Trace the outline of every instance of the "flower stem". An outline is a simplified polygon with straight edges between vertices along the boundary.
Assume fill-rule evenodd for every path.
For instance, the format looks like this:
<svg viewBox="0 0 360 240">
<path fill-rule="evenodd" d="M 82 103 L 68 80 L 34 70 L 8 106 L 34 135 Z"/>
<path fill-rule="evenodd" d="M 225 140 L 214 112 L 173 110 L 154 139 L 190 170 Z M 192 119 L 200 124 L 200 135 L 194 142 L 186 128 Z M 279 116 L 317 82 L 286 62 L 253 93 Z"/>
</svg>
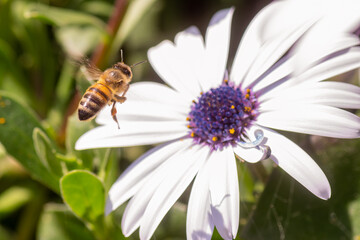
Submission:
<svg viewBox="0 0 360 240">
<path fill-rule="evenodd" d="M 104 158 L 101 162 L 99 169 L 99 171 L 98 175 L 101 180 L 104 181 L 106 176 L 106 169 L 109 161 L 111 150 L 111 148 L 107 148 L 105 153 Z"/>
<path fill-rule="evenodd" d="M 108 52 L 122 20 L 125 14 L 128 4 L 128 0 L 116 0 L 114 10 L 108 22 L 107 27 L 107 32 L 108 32 L 110 36 L 108 40 L 103 42 L 98 45 L 94 52 L 92 56 L 92 62 L 96 65 L 101 68 L 106 64 L 106 60 L 108 56 Z"/>
</svg>

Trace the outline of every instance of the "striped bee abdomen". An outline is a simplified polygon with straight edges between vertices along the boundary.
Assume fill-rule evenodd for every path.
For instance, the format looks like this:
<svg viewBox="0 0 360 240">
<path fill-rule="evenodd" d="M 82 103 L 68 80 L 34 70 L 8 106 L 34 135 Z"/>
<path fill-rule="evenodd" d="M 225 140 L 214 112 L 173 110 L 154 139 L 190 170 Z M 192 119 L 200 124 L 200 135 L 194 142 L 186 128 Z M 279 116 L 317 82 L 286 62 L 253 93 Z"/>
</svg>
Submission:
<svg viewBox="0 0 360 240">
<path fill-rule="evenodd" d="M 95 83 L 95 84 L 88 88 L 81 100 L 79 104 L 78 111 L 78 115 L 79 119 L 83 121 L 85 120 L 89 120 L 96 116 L 99 111 L 111 100 L 112 96 L 112 91 L 107 87 L 102 84 L 98 83 Z"/>
</svg>

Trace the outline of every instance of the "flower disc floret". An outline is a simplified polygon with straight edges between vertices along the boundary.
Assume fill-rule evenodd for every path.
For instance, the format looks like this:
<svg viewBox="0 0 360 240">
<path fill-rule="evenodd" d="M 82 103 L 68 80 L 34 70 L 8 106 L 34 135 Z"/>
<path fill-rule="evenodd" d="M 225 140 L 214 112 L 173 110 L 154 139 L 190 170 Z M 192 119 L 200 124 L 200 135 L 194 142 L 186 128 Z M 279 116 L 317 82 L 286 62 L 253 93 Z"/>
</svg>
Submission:
<svg viewBox="0 0 360 240">
<path fill-rule="evenodd" d="M 189 121 L 188 126 L 190 129 L 189 135 L 193 138 L 196 143 L 209 145 L 213 149 L 220 149 L 226 146 L 243 140 L 243 135 L 246 128 L 250 126 L 252 122 L 256 117 L 256 109 L 257 103 L 255 95 L 251 92 L 250 88 L 243 91 L 239 87 L 235 87 L 230 83 L 226 82 L 217 88 L 213 88 L 199 96 L 197 100 L 193 101 L 190 112 L 187 119 Z"/>
</svg>

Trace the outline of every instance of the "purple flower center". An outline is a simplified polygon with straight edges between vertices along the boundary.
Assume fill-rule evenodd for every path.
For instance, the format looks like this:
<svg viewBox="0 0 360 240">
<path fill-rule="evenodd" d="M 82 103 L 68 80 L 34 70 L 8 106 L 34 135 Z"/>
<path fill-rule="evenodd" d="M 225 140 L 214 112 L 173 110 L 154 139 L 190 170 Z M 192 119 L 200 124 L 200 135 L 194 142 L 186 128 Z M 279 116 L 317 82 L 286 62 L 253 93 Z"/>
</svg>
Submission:
<svg viewBox="0 0 360 240">
<path fill-rule="evenodd" d="M 213 149 L 220 149 L 231 144 L 235 144 L 238 142 L 243 141 L 243 134 L 246 128 L 251 126 L 252 121 L 257 117 L 257 101 L 255 96 L 250 89 L 242 90 L 238 87 L 234 87 L 232 83 L 228 83 L 226 82 L 217 88 L 211 89 L 207 92 L 202 94 L 196 101 L 193 101 L 190 112 L 187 119 L 189 122 L 188 127 L 190 130 L 189 135 L 193 138 L 196 143 L 209 145 Z"/>
</svg>

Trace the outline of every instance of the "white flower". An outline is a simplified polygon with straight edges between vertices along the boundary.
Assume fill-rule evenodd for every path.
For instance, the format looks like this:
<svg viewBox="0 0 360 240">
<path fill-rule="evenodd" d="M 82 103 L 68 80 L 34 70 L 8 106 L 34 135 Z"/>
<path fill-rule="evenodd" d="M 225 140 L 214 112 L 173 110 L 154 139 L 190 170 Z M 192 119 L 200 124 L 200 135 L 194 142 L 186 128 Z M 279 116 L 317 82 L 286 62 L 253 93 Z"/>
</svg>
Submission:
<svg viewBox="0 0 360 240">
<path fill-rule="evenodd" d="M 353 10 L 356 2 L 348 1 L 346 13 L 342 12 L 337 1 L 326 1 L 332 6 L 325 10 L 321 1 L 307 1 L 289 0 L 274 2 L 260 12 L 251 23 L 244 35 L 233 63 L 229 80 L 226 71 L 233 8 L 217 12 L 211 20 L 204 41 L 197 27 L 191 27 L 175 36 L 175 43 L 164 41 L 148 51 L 149 61 L 157 73 L 170 87 L 152 82 L 143 82 L 132 84 L 127 96 L 129 100 L 118 107 L 118 117 L 121 127 L 119 131 L 111 117 L 109 108 L 102 112 L 96 120 L 101 125 L 83 135 L 76 144 L 77 149 L 132 146 L 165 142 L 146 153 L 134 162 L 119 178 L 110 189 L 106 207 L 106 214 L 111 212 L 130 198 L 122 219 L 122 230 L 127 237 L 140 227 L 140 239 L 149 239 L 167 212 L 194 179 L 187 211 L 187 239 L 210 239 L 215 225 L 223 239 L 232 239 L 236 236 L 239 223 L 239 190 L 235 154 L 246 161 L 252 163 L 268 158 L 272 160 L 306 188 L 321 199 L 330 199 L 331 192 L 329 183 L 323 172 L 310 156 L 294 143 L 272 129 L 276 129 L 339 138 L 359 138 L 360 119 L 355 115 L 339 108 L 360 108 L 360 88 L 346 83 L 322 81 L 328 78 L 359 67 L 360 63 L 359 39 L 352 33 L 359 24 L 360 19 Z M 342 25 L 328 26 L 339 17 Z"/>
</svg>

